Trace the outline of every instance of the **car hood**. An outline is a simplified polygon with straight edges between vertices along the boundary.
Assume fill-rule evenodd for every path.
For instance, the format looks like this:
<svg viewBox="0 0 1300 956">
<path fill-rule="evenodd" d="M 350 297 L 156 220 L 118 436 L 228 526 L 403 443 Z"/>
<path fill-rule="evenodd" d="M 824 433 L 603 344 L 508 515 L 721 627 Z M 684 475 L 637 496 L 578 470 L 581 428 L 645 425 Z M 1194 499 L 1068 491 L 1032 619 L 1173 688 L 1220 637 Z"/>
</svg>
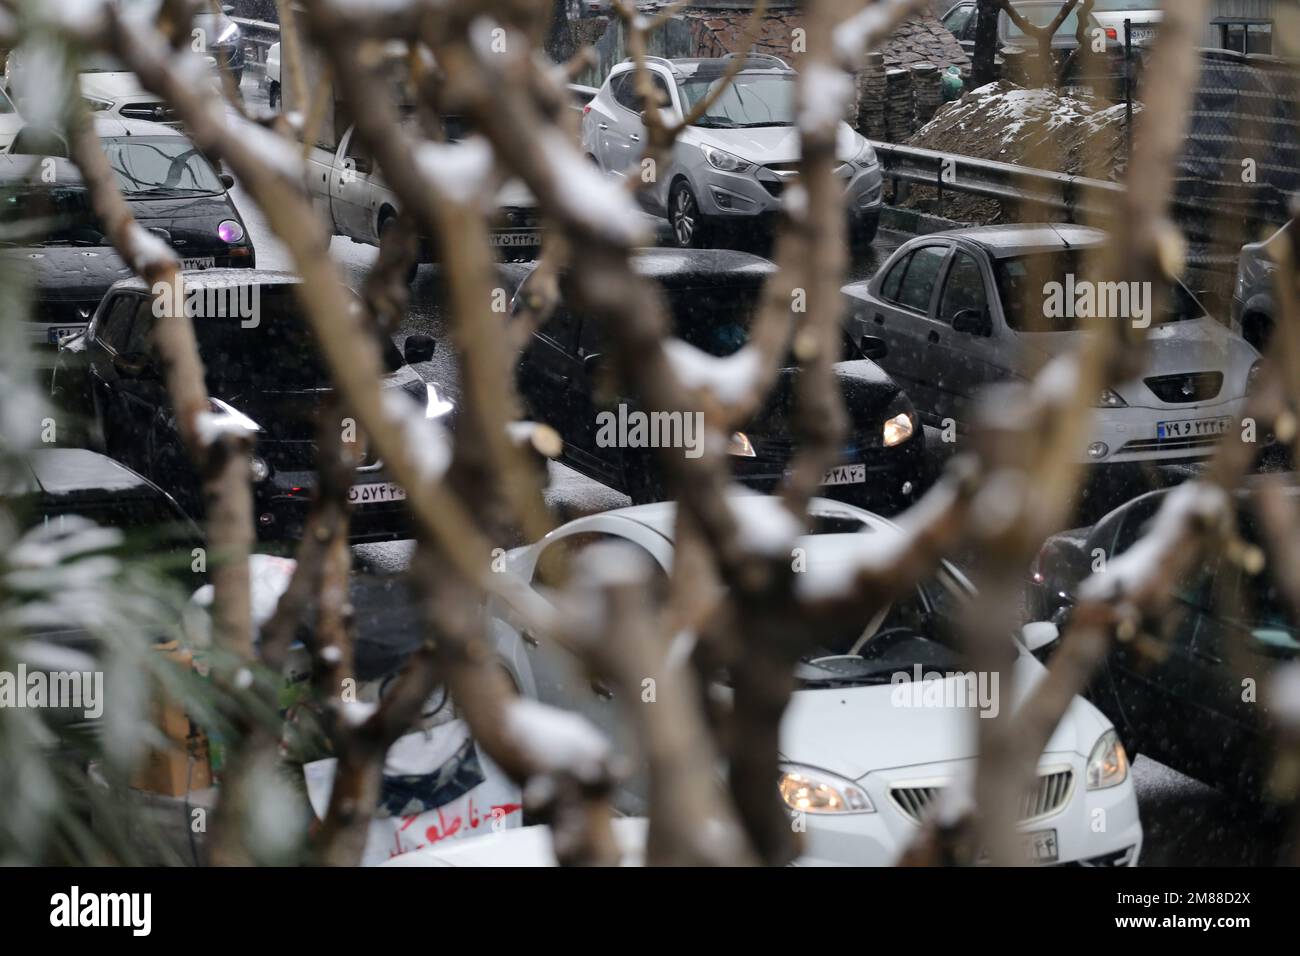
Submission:
<svg viewBox="0 0 1300 956">
<path fill-rule="evenodd" d="M 78 77 L 82 95 L 110 101 L 123 97 L 136 96 L 146 92 L 135 73 L 129 72 L 84 73 Z"/>
<path fill-rule="evenodd" d="M 796 162 L 801 157 L 799 132 L 796 126 L 773 126 L 739 129 L 709 129 L 693 128 L 693 132 L 699 141 L 737 155 L 746 160 L 761 165 Z M 864 139 L 842 121 L 837 130 L 836 157 L 842 162 L 852 160 L 861 149 Z"/>
<path fill-rule="evenodd" d="M 1141 380 L 1148 377 L 1205 371 L 1220 371 L 1224 373 L 1224 386 L 1219 398 L 1237 397 L 1244 394 L 1247 375 L 1260 354 L 1243 338 L 1206 315 L 1194 320 L 1154 325 L 1148 330 L 1147 343 L 1148 365 L 1137 378 L 1115 390 L 1130 404 L 1140 405 L 1149 404 L 1150 396 Z M 1020 336 L 1023 343 L 1046 358 L 1073 351 L 1078 347 L 1080 332 L 1061 333 L 1031 333 Z"/>
<path fill-rule="evenodd" d="M 164 227 L 171 222 L 212 219 L 214 235 L 217 224 L 224 218 L 238 218 L 234 205 L 225 192 L 208 195 L 184 195 L 173 197 L 127 197 L 132 212 L 139 221 L 148 226 Z"/>
<path fill-rule="evenodd" d="M 0 248 L 0 261 L 25 276 L 36 290 L 37 298 L 44 301 L 98 301 L 114 282 L 132 275 L 132 271 L 111 247 L 50 247 Z"/>
<path fill-rule="evenodd" d="M 869 360 L 838 362 L 834 367 L 834 375 L 839 385 L 847 412 L 856 432 L 866 428 L 868 434 L 878 434 L 888 408 L 900 392 L 900 388 L 880 366 Z M 795 368 L 785 368 L 780 371 L 763 409 L 746 430 L 749 434 L 767 439 L 790 440 L 790 430 L 796 406 L 796 384 L 799 371 Z"/>
<path fill-rule="evenodd" d="M 826 770 L 856 781 L 870 772 L 977 757 L 978 709 L 932 706 L 902 706 L 903 696 L 917 685 L 909 683 L 796 691 L 781 725 L 781 759 Z M 1044 752 L 1071 752 L 1086 756 L 1108 724 L 1093 706 L 1076 696 L 1054 732 Z M 1047 671 L 1033 656 L 1021 653 L 1013 666 L 1014 706 L 1019 707 Z M 939 680 L 946 687 L 956 686 L 963 678 L 951 677 Z M 921 691 L 936 683 L 921 682 Z"/>
</svg>

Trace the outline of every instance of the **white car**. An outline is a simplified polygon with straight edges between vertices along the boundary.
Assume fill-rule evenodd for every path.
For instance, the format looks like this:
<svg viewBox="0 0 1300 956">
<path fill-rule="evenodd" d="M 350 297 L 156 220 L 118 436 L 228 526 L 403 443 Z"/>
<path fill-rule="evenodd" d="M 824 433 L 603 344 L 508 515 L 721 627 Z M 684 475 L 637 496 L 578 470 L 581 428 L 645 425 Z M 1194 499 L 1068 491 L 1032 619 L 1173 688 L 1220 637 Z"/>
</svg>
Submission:
<svg viewBox="0 0 1300 956">
<path fill-rule="evenodd" d="M 871 279 L 843 286 L 850 314 L 847 324 L 852 341 L 868 334 L 884 341 L 886 352 L 877 362 L 906 390 L 927 426 L 969 428 L 989 387 L 1032 380 L 1047 362 L 1077 354 L 1089 320 L 1123 322 L 1147 329 L 1147 364 L 1141 374 L 1096 397 L 1090 433 L 1076 450 L 1077 461 L 1102 467 L 1176 463 L 1206 459 L 1223 436 L 1237 428 L 1245 410 L 1247 390 L 1259 367 L 1260 355 L 1246 340 L 1210 316 L 1194 295 L 1176 280 L 1163 287 L 1142 283 L 1091 281 L 1084 258 L 1107 243 L 1104 231 L 1066 224 L 1007 224 L 946 231 L 916 237 L 898 248 Z M 1064 390 L 1073 387 L 1064 361 L 1049 386 Z"/>
<path fill-rule="evenodd" d="M 667 167 L 655 170 L 649 186 L 637 193 L 652 213 L 668 218 L 679 247 L 710 246 L 716 226 L 728 225 L 750 228 L 780 211 L 786 189 L 798 181 L 801 153 L 795 106 L 796 72 L 774 55 L 750 54 L 722 96 L 675 140 Z M 623 177 L 646 177 L 643 159 L 646 139 L 641 102 L 635 91 L 634 64 L 626 61 L 613 68 L 595 97 L 583 108 L 582 139 L 584 153 L 606 173 Z M 875 237 L 882 209 L 882 174 L 874 149 L 868 141 L 841 120 L 837 130 L 837 169 L 851 230 L 858 241 L 866 244 Z M 731 55 L 719 58 L 687 59 L 647 58 L 647 68 L 672 122 L 679 121 L 723 79 L 734 59 Z"/>
<path fill-rule="evenodd" d="M 554 839 L 549 826 L 534 825 L 516 828 L 415 850 L 394 857 L 380 865 L 388 867 L 558 867 L 554 849 Z M 620 866 L 643 865 L 648 825 L 646 818 L 619 818 L 612 821 L 611 829 L 620 853 Z"/>
<path fill-rule="evenodd" d="M 0 89 L 0 153 L 7 151 L 14 138 L 24 125 L 24 120 L 10 98 L 4 91 Z"/>
<path fill-rule="evenodd" d="M 801 661 L 796 674 L 799 684 L 781 726 L 781 795 L 806 831 L 803 864 L 892 865 L 913 839 L 944 788 L 968 780 L 977 760 L 977 714 L 1020 704 L 1047 671 L 1033 655 L 1058 637 L 1052 625 L 1035 624 L 1018 641 L 1008 636 L 1008 666 L 1014 669 L 1015 700 L 1002 702 L 991 678 L 969 674 L 948 640 L 973 588 L 957 569 L 946 563 L 934 578 L 871 622 L 851 621 Z M 1135 865 L 1144 839 L 1127 758 L 1110 722 L 1086 700 L 1075 697 L 1040 758 L 1037 787 L 1024 798 L 1020 824 L 1028 861 L 1100 866 Z M 589 677 L 566 652 L 542 636 L 519 632 L 500 608 L 491 607 L 490 626 L 496 652 L 522 694 L 583 715 L 609 735 L 619 753 L 635 756 L 635 744 L 616 695 Z M 657 573 L 668 574 L 672 565 L 675 505 L 660 503 L 616 510 L 573 520 L 534 544 L 508 552 L 505 568 L 545 599 L 550 552 L 575 554 L 600 543 L 618 542 L 639 552 Z M 806 555 L 805 587 L 817 588 L 843 575 L 849 564 L 898 543 L 899 527 L 862 509 L 816 498 L 810 506 L 814 532 L 794 542 Z M 730 502 L 743 526 L 776 522 L 782 503 L 773 497 L 737 495 Z M 636 773 L 618 789 L 615 805 L 625 814 L 639 816 L 647 812 L 644 773 Z M 720 683 L 712 691 L 725 697 L 730 691 Z"/>
</svg>

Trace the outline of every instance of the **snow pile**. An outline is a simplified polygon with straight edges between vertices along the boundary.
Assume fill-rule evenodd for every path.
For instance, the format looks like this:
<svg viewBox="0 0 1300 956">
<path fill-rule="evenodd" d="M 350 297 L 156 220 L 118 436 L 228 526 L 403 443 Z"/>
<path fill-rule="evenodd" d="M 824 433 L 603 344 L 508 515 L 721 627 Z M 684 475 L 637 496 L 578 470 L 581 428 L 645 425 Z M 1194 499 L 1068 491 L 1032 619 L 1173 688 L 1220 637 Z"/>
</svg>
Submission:
<svg viewBox="0 0 1300 956">
<path fill-rule="evenodd" d="M 593 783 L 601 778 L 604 765 L 609 756 L 608 742 L 593 725 L 581 716 L 551 707 L 526 698 L 519 698 L 509 702 L 505 714 L 505 731 L 539 769 L 548 773 L 570 772 L 582 782 Z"/>
</svg>

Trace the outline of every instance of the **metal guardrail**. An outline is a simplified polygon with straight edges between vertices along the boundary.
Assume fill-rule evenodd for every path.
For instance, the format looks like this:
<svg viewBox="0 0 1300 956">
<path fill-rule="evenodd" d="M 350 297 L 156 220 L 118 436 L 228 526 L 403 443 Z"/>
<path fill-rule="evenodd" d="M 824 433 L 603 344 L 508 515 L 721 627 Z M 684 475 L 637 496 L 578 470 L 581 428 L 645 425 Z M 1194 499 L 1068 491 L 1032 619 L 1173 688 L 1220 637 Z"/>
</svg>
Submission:
<svg viewBox="0 0 1300 956">
<path fill-rule="evenodd" d="M 895 198 L 899 193 L 899 183 L 906 183 L 932 187 L 938 191 L 937 209 L 942 213 L 944 192 L 972 194 L 1004 201 L 1039 204 L 1077 216 L 1104 217 L 1115 208 L 1127 189 L 1122 184 L 927 149 L 877 141 L 871 142 L 882 163 L 884 177 L 893 181 Z"/>
</svg>

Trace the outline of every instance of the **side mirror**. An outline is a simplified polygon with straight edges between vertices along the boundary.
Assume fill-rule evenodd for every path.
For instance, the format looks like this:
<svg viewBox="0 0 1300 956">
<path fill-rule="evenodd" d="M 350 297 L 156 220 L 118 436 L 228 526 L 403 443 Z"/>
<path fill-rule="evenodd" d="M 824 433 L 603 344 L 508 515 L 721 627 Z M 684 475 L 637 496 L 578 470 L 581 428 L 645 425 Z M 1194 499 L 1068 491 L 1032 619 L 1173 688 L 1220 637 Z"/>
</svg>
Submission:
<svg viewBox="0 0 1300 956">
<path fill-rule="evenodd" d="M 136 380 L 156 380 L 159 376 L 157 366 L 147 354 L 139 352 L 121 353 L 114 356 L 113 361 L 114 368 L 122 378 Z"/>
<path fill-rule="evenodd" d="M 1061 635 L 1057 624 L 1050 622 L 1041 622 L 1030 622 L 1023 625 L 1021 632 L 1022 639 L 1028 650 L 1037 656 L 1041 651 L 1045 651 L 1053 646 L 1059 640 Z"/>
<path fill-rule="evenodd" d="M 583 361 L 584 374 L 589 378 L 594 378 L 600 375 L 605 363 L 603 355 L 599 353 L 593 353 L 586 356 Z"/>
<path fill-rule="evenodd" d="M 992 324 L 990 316 L 986 310 L 967 309 L 959 312 L 953 318 L 952 327 L 955 332 L 983 337 L 988 337 L 992 335 Z"/>
<path fill-rule="evenodd" d="M 229 173 L 222 173 L 220 176 L 220 180 L 224 188 L 227 190 L 234 188 L 236 181 L 234 176 Z"/>
<path fill-rule="evenodd" d="M 407 364 L 413 364 L 430 361 L 436 353 L 436 340 L 425 334 L 416 333 L 408 336 L 405 340 L 403 346 L 403 355 Z"/>
<path fill-rule="evenodd" d="M 859 343 L 859 351 L 862 357 L 874 361 L 880 361 L 888 356 L 888 347 L 886 341 L 876 336 L 863 335 Z"/>
</svg>

